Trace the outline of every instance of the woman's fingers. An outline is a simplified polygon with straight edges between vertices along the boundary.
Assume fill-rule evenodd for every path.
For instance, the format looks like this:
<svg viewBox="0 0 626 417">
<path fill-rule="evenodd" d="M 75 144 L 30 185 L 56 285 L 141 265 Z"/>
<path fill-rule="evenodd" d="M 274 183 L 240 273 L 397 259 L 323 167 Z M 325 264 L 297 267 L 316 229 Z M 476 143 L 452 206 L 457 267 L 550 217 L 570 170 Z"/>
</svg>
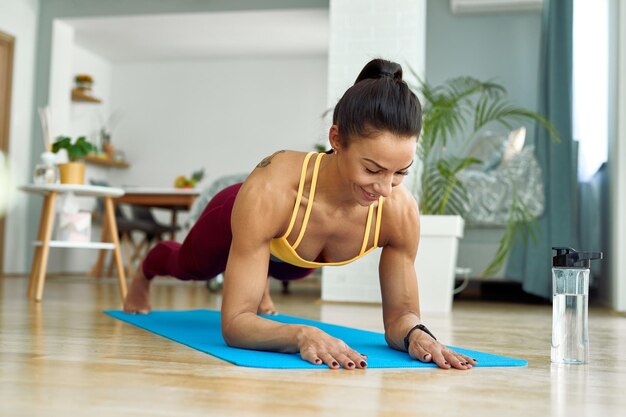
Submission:
<svg viewBox="0 0 626 417">
<path fill-rule="evenodd" d="M 337 369 L 341 367 L 350 370 L 367 368 L 367 361 L 361 355 L 356 352 L 351 350 L 345 353 L 338 352 L 332 353 L 327 352 L 321 353 L 316 352 L 315 349 L 307 349 L 301 353 L 302 359 L 317 365 L 325 364 L 332 369 Z"/>
<path fill-rule="evenodd" d="M 454 368 L 459 369 L 465 370 L 470 368 L 464 359 L 455 353 L 450 351 L 447 351 L 446 359 Z"/>
<path fill-rule="evenodd" d="M 320 365 L 323 363 L 313 348 L 308 348 L 301 351 L 301 358 L 306 361 L 307 361 L 316 365 Z"/>
<path fill-rule="evenodd" d="M 306 338 L 303 339 L 299 346 L 302 359 L 317 365 L 325 364 L 332 369 L 337 369 L 341 367 L 350 370 L 367 368 L 367 357 L 352 349 L 345 343 L 341 340 L 333 337 L 317 329 L 309 331 Z"/>
<path fill-rule="evenodd" d="M 414 343 L 409 346 L 409 353 L 413 358 L 418 360 L 422 362 L 430 362 L 433 358 L 432 353 L 419 343 Z"/>
<path fill-rule="evenodd" d="M 334 369 L 338 369 L 340 366 L 339 362 L 334 358 L 334 356 L 329 353 L 324 353 L 319 355 L 324 364 L 325 363 L 329 368 Z"/>
<path fill-rule="evenodd" d="M 422 362 L 433 362 L 442 369 L 448 369 L 453 368 L 462 370 L 466 370 L 470 369 L 477 364 L 477 361 L 467 356 L 452 351 L 443 345 L 436 341 L 431 339 L 418 339 L 409 346 L 409 352 L 410 356 Z"/>
<path fill-rule="evenodd" d="M 477 362 L 470 358 L 464 355 L 459 354 L 448 349 L 444 347 L 443 351 L 443 355 L 453 368 L 464 370 L 471 369 Z"/>
<path fill-rule="evenodd" d="M 472 365 L 477 365 L 478 363 L 479 362 L 475 359 L 465 355 L 461 354 L 459 354 L 465 361 Z"/>
<path fill-rule="evenodd" d="M 456 353 L 457 352 L 453 352 L 461 363 L 463 363 L 466 367 L 468 369 L 472 368 L 473 366 L 477 364 L 477 361 L 465 355 Z"/>
<path fill-rule="evenodd" d="M 457 353 L 451 351 L 444 346 L 440 344 L 433 351 L 433 360 L 440 368 L 447 369 L 453 368 L 460 369 L 468 369 L 465 363 L 465 360 L 463 359 Z"/>
<path fill-rule="evenodd" d="M 339 363 L 343 368 L 351 370 L 356 368 L 356 365 L 354 360 L 353 360 L 347 355 L 343 353 L 339 353 L 334 355 L 333 355 Z"/>
<path fill-rule="evenodd" d="M 359 353 L 355 351 L 352 351 L 350 355 L 350 356 L 354 362 L 357 368 L 362 369 L 367 367 L 367 356 Z"/>
<path fill-rule="evenodd" d="M 433 362 L 439 366 L 441 368 L 446 369 L 450 369 L 454 364 L 450 362 L 448 358 L 444 355 L 444 350 L 439 347 L 434 349 L 433 350 Z"/>
</svg>

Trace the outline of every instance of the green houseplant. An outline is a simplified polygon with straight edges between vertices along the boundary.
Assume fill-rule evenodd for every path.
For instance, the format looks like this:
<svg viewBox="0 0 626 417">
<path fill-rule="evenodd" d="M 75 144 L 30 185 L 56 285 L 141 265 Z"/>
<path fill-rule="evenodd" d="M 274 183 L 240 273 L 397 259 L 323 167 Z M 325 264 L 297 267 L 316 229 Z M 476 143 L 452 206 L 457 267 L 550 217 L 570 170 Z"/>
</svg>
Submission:
<svg viewBox="0 0 626 417">
<path fill-rule="evenodd" d="M 506 99 L 507 91 L 502 85 L 492 82 L 483 82 L 471 77 L 457 77 L 434 87 L 423 80 L 413 87 L 420 97 L 423 108 L 423 127 L 418 146 L 417 156 L 421 163 L 421 172 L 416 182 L 416 193 L 422 214 L 448 214 L 465 215 L 464 208 L 469 197 L 468 192 L 458 178 L 458 174 L 472 165 L 482 162 L 468 154 L 468 148 L 482 133 L 498 125 L 512 131 L 515 124 L 526 122 L 537 122 L 548 131 L 552 140 L 559 141 L 558 133 L 552 123 L 542 115 L 511 103 Z M 495 257 L 483 272 L 483 276 L 489 276 L 498 271 L 506 260 L 516 238 L 521 235 L 526 240 L 529 235 L 536 239 L 537 226 L 532 215 L 521 200 L 514 194 L 513 201 L 506 227 Z"/>
<path fill-rule="evenodd" d="M 52 152 L 57 153 L 63 149 L 67 151 L 69 162 L 67 163 L 59 164 L 59 170 L 61 183 L 68 184 L 84 184 L 84 175 L 85 165 L 80 159 L 85 157 L 90 153 L 96 150 L 95 146 L 88 141 L 83 135 L 73 142 L 70 137 L 63 136 L 59 136 L 56 141 L 52 146 Z"/>
</svg>

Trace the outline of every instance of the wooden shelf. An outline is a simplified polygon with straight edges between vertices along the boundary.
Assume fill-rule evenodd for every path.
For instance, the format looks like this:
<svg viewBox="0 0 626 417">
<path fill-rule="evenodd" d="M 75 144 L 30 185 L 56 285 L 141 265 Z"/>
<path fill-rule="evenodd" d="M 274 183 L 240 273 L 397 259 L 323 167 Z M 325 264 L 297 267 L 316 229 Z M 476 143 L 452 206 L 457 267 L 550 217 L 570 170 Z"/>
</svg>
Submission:
<svg viewBox="0 0 626 417">
<path fill-rule="evenodd" d="M 129 168 L 129 164 L 127 162 L 114 160 L 107 157 L 101 157 L 93 155 L 89 155 L 84 159 L 86 163 L 103 166 L 124 169 Z"/>
<path fill-rule="evenodd" d="M 100 103 L 101 103 L 101 100 L 88 94 L 86 90 L 78 88 L 73 88 L 75 89 L 72 89 L 71 97 L 72 101 L 77 102 Z"/>
</svg>

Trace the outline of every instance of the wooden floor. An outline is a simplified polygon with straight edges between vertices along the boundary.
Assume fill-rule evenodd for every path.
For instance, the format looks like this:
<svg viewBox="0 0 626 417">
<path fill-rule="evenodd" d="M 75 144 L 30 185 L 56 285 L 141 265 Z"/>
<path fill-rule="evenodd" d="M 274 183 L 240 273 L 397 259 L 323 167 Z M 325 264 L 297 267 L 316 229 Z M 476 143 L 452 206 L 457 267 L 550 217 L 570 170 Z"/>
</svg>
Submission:
<svg viewBox="0 0 626 417">
<path fill-rule="evenodd" d="M 626 416 L 626 319 L 606 310 L 592 309 L 590 319 L 591 363 L 584 366 L 557 366 L 549 363 L 551 311 L 549 306 L 526 305 L 470 301 L 456 302 L 451 315 L 426 314 L 424 318 L 433 332 L 445 343 L 530 360 L 526 368 L 476 368 L 470 371 L 447 371 L 435 369 L 371 369 L 360 371 L 302 370 L 263 370 L 238 367 L 105 316 L 100 310 L 120 307 L 115 280 L 80 277 L 51 277 L 47 280 L 43 303 L 26 301 L 26 279 L 21 277 L 0 278 L 0 415 L 5 416 L 266 416 L 534 416 Z M 319 286 L 303 281 L 293 286 L 291 295 L 274 297 L 281 312 L 376 331 L 382 330 L 380 306 L 319 303 Z M 201 284 L 177 283 L 162 279 L 154 286 L 153 307 L 164 309 L 219 308 L 220 295 L 209 294 Z"/>
</svg>

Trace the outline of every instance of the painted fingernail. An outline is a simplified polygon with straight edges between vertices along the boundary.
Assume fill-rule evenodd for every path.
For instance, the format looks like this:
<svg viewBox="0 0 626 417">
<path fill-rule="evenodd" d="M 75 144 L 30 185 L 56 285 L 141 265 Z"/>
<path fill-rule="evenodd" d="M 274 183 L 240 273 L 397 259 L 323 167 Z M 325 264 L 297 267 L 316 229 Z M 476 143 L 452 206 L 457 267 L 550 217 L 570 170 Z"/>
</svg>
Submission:
<svg viewBox="0 0 626 417">
<path fill-rule="evenodd" d="M 352 362 L 349 362 L 348 365 L 348 367 L 353 367 L 356 365 Z"/>
<path fill-rule="evenodd" d="M 315 364 L 320 364 L 323 362 L 319 359 L 316 359 L 315 362 Z"/>
<path fill-rule="evenodd" d="M 339 364 L 335 361 L 333 361 L 331 365 L 333 366 L 331 367 L 337 367 L 338 365 Z"/>
<path fill-rule="evenodd" d="M 427 360 L 430 355 L 431 354 L 425 354 L 423 357 L 424 360 Z"/>
<path fill-rule="evenodd" d="M 474 361 L 477 362 L 478 362 L 478 360 L 473 358 Z"/>
<path fill-rule="evenodd" d="M 449 362 L 445 361 L 447 362 L 444 362 L 445 365 L 449 365 Z"/>
<path fill-rule="evenodd" d="M 360 364 L 361 367 L 366 367 L 367 365 L 368 364 L 364 361 L 361 361 Z"/>
</svg>

